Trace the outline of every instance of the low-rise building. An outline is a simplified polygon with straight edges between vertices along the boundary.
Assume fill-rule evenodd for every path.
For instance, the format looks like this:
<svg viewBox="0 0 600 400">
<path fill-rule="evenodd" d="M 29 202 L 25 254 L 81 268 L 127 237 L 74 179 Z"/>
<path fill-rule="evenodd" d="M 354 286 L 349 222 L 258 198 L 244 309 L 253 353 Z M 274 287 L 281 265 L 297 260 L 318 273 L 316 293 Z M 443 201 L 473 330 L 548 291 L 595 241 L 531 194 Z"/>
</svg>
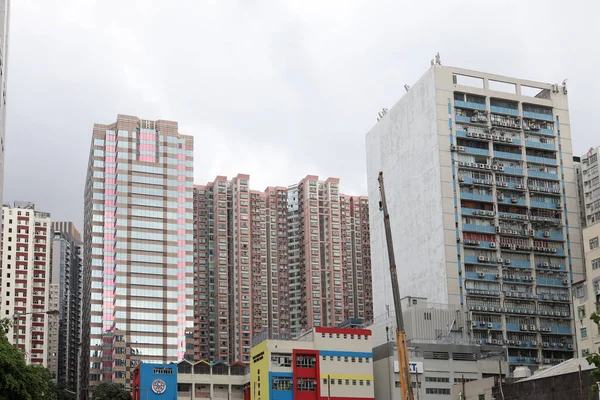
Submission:
<svg viewBox="0 0 600 400">
<path fill-rule="evenodd" d="M 178 374 L 178 400 L 203 398 L 214 400 L 249 400 L 249 379 L 248 368 L 245 364 L 239 363 L 235 363 L 230 365 L 222 361 L 212 363 L 204 360 L 193 363 L 186 360 L 182 360 L 177 364 Z"/>
<path fill-rule="evenodd" d="M 172 364 L 139 363 L 132 372 L 132 396 L 133 400 L 178 400 L 178 369 L 176 365 Z"/>
<path fill-rule="evenodd" d="M 250 369 L 250 400 L 296 400 L 350 398 L 359 399 L 374 399 L 373 362 L 371 331 L 366 329 L 329 328 L 317 327 L 293 340 L 265 340 L 253 346 Z"/>
<path fill-rule="evenodd" d="M 428 303 L 426 298 L 406 297 L 401 300 L 409 354 L 409 363 L 411 370 L 411 384 L 416 397 L 421 400 L 438 399 L 442 396 L 450 396 L 453 384 L 473 381 L 483 378 L 507 374 L 509 367 L 506 361 L 506 347 L 483 345 L 475 338 L 469 313 L 463 311 L 457 306 Z M 396 321 L 393 312 L 376 319 L 368 328 L 373 332 L 373 365 L 375 384 L 375 398 L 380 399 L 400 398 L 400 380 L 396 339 Z"/>
</svg>

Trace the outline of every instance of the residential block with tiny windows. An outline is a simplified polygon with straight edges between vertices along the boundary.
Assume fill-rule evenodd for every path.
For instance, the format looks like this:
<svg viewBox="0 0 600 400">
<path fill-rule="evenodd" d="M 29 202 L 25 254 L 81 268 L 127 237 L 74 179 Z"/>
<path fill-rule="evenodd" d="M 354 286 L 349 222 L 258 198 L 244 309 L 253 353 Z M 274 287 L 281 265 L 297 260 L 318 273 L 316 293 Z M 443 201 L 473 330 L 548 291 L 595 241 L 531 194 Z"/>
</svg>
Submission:
<svg viewBox="0 0 600 400">
<path fill-rule="evenodd" d="M 511 371 L 522 364 L 534 369 L 545 364 L 555 364 L 573 356 L 574 346 L 570 286 L 584 276 L 582 256 L 579 205 L 574 171 L 566 84 L 549 84 L 434 64 L 377 123 L 367 135 L 368 194 L 370 198 L 371 243 L 374 286 L 383 288 L 374 292 L 375 315 L 383 314 L 392 302 L 382 216 L 377 218 L 378 172 L 383 171 L 386 181 L 386 193 L 396 254 L 399 284 L 403 295 L 427 297 L 432 302 L 459 305 L 469 311 L 472 324 L 470 339 L 475 343 L 507 348 Z"/>
</svg>

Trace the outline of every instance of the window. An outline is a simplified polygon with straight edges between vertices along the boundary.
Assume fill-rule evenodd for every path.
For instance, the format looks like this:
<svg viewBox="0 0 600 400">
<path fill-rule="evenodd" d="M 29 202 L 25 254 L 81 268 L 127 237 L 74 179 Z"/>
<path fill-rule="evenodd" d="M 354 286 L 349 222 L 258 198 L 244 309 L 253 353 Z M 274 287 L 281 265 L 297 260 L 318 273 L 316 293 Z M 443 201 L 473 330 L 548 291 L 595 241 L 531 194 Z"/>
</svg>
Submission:
<svg viewBox="0 0 600 400">
<path fill-rule="evenodd" d="M 425 381 L 428 382 L 436 382 L 447 383 L 449 382 L 449 378 L 445 377 L 425 377 Z"/>
<path fill-rule="evenodd" d="M 599 247 L 599 238 L 597 237 L 594 238 L 589 240 L 590 250 L 595 249 Z"/>
<path fill-rule="evenodd" d="M 575 288 L 576 296 L 577 298 L 581 298 L 584 297 L 584 287 L 582 286 L 578 286 Z"/>
<path fill-rule="evenodd" d="M 309 355 L 298 355 L 296 359 L 296 367 L 301 368 L 314 368 L 316 365 L 316 361 L 315 356 Z"/>
<path fill-rule="evenodd" d="M 485 394 L 479 394 L 478 399 L 479 400 L 485 400 Z"/>
<path fill-rule="evenodd" d="M 587 357 L 589 354 L 589 349 L 582 349 L 582 357 Z"/>
<path fill-rule="evenodd" d="M 587 327 L 581 327 L 580 330 L 580 335 L 581 339 L 587 339 L 588 337 L 587 331 Z"/>
<path fill-rule="evenodd" d="M 316 391 L 317 382 L 313 379 L 309 378 L 297 378 L 297 390 L 300 391 Z"/>
<path fill-rule="evenodd" d="M 592 269 L 594 270 L 600 268 L 600 258 L 595 258 L 597 259 L 592 260 Z"/>
<path fill-rule="evenodd" d="M 426 394 L 448 395 L 452 394 L 451 393 L 450 389 L 438 388 L 426 388 Z"/>
<path fill-rule="evenodd" d="M 585 318 L 585 305 L 581 306 L 580 305 L 577 309 L 578 318 L 581 319 Z"/>
<path fill-rule="evenodd" d="M 282 377 L 278 376 L 272 378 L 272 390 L 283 391 L 291 391 L 292 389 L 292 377 Z"/>
</svg>

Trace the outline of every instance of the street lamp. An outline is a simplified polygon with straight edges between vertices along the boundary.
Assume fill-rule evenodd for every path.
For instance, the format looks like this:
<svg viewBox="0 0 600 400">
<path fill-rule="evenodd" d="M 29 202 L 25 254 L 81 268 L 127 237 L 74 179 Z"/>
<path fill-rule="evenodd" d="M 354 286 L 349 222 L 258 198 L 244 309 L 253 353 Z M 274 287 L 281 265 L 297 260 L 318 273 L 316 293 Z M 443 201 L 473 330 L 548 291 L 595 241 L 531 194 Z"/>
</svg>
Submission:
<svg viewBox="0 0 600 400">
<path fill-rule="evenodd" d="M 15 345 L 18 350 L 19 330 L 18 328 L 19 324 L 19 317 L 24 315 L 39 314 L 44 314 L 57 316 L 61 313 L 57 310 L 43 310 L 45 311 L 25 312 L 15 312 L 13 316 L 13 325 L 16 329 L 17 332 L 16 337 Z"/>
</svg>

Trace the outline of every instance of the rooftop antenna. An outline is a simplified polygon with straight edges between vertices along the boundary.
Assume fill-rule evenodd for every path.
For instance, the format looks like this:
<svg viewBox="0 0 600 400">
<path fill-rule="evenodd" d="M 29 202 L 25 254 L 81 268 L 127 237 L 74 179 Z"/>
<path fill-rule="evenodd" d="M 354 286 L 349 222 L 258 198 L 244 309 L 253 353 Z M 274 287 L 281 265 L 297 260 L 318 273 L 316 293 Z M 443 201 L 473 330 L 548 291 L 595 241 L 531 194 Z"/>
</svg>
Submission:
<svg viewBox="0 0 600 400">
<path fill-rule="evenodd" d="M 439 52 L 437 52 L 435 56 L 435 61 L 436 65 L 442 65 L 441 62 L 441 60 Z"/>
<path fill-rule="evenodd" d="M 433 65 L 434 67 L 434 59 L 431 59 L 430 63 L 432 67 Z"/>
<path fill-rule="evenodd" d="M 387 114 L 388 110 L 387 108 L 382 108 L 382 109 L 379 113 L 378 111 L 378 116 L 377 121 L 379 121 Z"/>
<path fill-rule="evenodd" d="M 404 88 L 406 91 L 407 93 L 409 91 L 410 87 L 410 86 L 406 84 L 405 83 Z"/>
</svg>

